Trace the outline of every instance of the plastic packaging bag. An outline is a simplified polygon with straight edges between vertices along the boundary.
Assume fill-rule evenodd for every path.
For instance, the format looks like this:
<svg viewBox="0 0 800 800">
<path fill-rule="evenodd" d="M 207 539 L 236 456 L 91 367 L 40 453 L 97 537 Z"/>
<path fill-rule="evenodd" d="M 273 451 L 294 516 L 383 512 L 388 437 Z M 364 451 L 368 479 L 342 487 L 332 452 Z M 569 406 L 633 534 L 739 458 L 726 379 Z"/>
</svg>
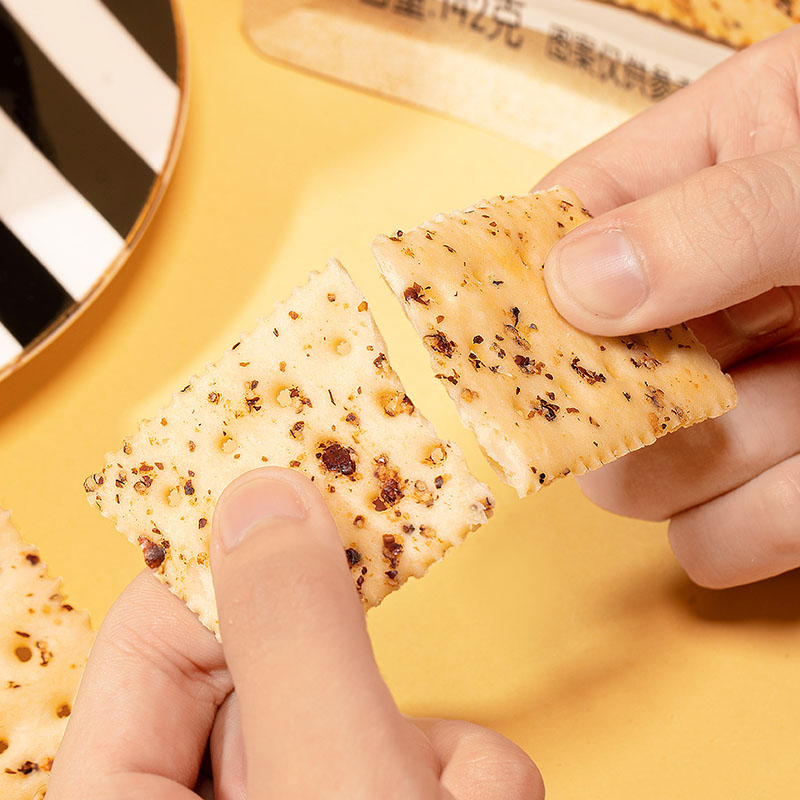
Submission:
<svg viewBox="0 0 800 800">
<path fill-rule="evenodd" d="M 692 80 L 734 52 L 733 48 L 637 11 L 594 0 L 245 0 L 245 26 L 254 44 L 266 54 L 361 87 L 452 115 L 531 145 L 556 157 L 563 157 L 624 121 L 628 117 Z M 709 0 L 617 0 L 653 10 L 658 6 L 685 8 L 680 23 L 701 24 L 719 36 L 719 29 L 733 31 L 732 41 L 745 41 L 747 29 L 718 10 L 725 0 L 691 16 L 692 3 L 708 6 Z M 733 5 L 744 3 L 760 22 L 759 35 L 789 24 L 800 0 L 789 0 L 773 19 L 758 11 L 759 3 L 775 13 L 775 0 L 728 0 Z"/>
</svg>

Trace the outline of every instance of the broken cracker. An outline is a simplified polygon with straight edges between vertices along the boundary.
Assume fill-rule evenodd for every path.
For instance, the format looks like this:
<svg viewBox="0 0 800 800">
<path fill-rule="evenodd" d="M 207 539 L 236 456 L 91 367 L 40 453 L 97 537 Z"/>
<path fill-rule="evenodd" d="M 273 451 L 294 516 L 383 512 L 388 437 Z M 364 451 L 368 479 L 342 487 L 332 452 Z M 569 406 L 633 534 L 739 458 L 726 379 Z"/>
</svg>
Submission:
<svg viewBox="0 0 800 800">
<path fill-rule="evenodd" d="M 315 274 L 204 373 L 195 378 L 116 452 L 108 455 L 105 468 L 85 481 L 88 498 L 142 551 L 147 565 L 219 636 L 219 627 L 208 557 L 210 526 L 216 501 L 227 484 L 243 472 L 266 465 L 294 468 L 309 477 L 321 491 L 336 522 L 353 578 L 365 606 L 374 606 L 411 576 L 420 576 L 453 545 L 486 520 L 494 504 L 488 489 L 470 474 L 458 446 L 440 439 L 430 423 L 418 412 L 389 363 L 386 345 L 369 311 L 367 302 L 340 263 L 332 259 L 325 270 Z"/>
<path fill-rule="evenodd" d="M 0 509 L 0 796 L 5 800 L 41 800 L 44 796 L 55 754 L 63 735 L 93 638 L 87 612 L 77 611 L 65 601 L 59 579 L 48 578 L 46 566 L 35 548 L 25 544 L 11 524 L 9 512 Z"/>
<path fill-rule="evenodd" d="M 410 231 L 377 238 L 372 248 L 380 270 L 428 349 L 436 374 L 456 404 L 462 421 L 474 431 L 483 450 L 501 476 L 522 496 L 568 473 L 580 474 L 652 442 L 666 433 L 724 413 L 736 404 L 732 381 L 684 325 L 618 338 L 594 336 L 574 328 L 561 317 L 551 303 L 544 284 L 544 262 L 549 249 L 568 232 L 591 216 L 572 191 L 559 188 L 515 197 L 499 197 L 436 219 Z"/>
</svg>

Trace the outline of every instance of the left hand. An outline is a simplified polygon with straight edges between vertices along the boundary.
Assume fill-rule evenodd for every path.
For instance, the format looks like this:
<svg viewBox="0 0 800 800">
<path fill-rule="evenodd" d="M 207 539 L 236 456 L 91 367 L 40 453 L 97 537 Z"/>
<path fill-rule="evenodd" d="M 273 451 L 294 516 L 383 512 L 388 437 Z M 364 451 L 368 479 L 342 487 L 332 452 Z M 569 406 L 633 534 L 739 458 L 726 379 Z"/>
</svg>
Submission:
<svg viewBox="0 0 800 800">
<path fill-rule="evenodd" d="M 361 607 L 334 522 L 314 485 L 297 472 L 265 467 L 242 476 L 230 485 L 218 502 L 212 529 L 211 556 L 224 646 L 205 630 L 189 609 L 150 574 L 139 574 L 111 609 L 96 639 L 63 743 L 58 752 L 47 794 L 48 800 L 199 800 L 194 790 L 208 745 L 216 800 L 376 798 L 394 800 L 544 800 L 544 791 L 538 770 L 522 750 L 497 733 L 463 721 L 406 718 L 398 711 L 375 663 Z"/>
</svg>

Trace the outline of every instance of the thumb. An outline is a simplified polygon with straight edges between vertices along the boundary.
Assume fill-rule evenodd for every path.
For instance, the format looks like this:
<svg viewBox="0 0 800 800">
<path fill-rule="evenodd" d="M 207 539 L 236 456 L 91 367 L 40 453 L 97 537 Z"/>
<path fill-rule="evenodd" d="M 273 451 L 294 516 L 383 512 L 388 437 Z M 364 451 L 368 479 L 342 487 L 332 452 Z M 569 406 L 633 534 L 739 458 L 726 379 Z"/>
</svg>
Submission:
<svg viewBox="0 0 800 800">
<path fill-rule="evenodd" d="M 797 232 L 800 209 L 800 149 L 789 149 L 709 167 L 670 187 L 595 218 L 564 237 L 549 253 L 545 265 L 545 279 L 553 304 L 569 322 L 589 332 L 602 335 L 619 335 L 665 327 L 742 303 L 731 315 L 731 322 L 743 336 L 756 336 L 780 330 L 797 317 L 790 293 L 780 289 L 750 303 L 743 303 L 776 287 L 800 285 L 800 237 Z"/>
<path fill-rule="evenodd" d="M 362 605 L 354 587 L 339 534 L 319 492 L 308 479 L 294 470 L 263 468 L 245 474 L 228 486 L 218 501 L 213 520 L 211 545 L 212 567 L 224 654 L 239 699 L 247 769 L 248 797 L 312 797 L 325 784 L 355 791 L 365 779 L 364 772 L 352 769 L 354 753 L 362 760 L 373 754 L 400 751 L 405 727 L 387 688 L 378 673 L 367 632 Z"/>
</svg>

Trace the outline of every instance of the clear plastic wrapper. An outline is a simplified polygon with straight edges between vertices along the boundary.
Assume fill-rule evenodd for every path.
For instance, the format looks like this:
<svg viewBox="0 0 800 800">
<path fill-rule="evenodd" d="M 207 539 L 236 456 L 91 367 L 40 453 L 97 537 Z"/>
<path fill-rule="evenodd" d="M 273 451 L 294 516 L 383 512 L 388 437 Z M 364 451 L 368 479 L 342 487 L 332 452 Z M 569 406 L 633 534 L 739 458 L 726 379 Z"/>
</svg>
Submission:
<svg viewBox="0 0 800 800">
<path fill-rule="evenodd" d="M 616 0 L 616 4 L 597 0 L 245 0 L 245 27 L 253 43 L 265 54 L 341 81 L 457 117 L 525 143 L 562 158 L 697 77 L 744 45 L 785 28 L 800 17 L 800 0 Z"/>
</svg>

